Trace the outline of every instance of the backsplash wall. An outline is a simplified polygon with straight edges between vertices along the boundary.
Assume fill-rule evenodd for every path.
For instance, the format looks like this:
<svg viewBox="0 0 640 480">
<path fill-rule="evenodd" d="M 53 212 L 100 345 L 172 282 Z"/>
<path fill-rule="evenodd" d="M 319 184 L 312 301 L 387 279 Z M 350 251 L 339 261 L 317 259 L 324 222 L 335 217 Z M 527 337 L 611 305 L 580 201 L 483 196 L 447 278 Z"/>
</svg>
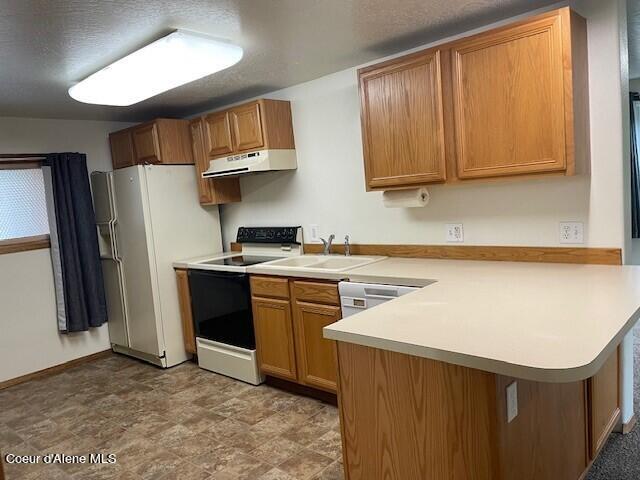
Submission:
<svg viewBox="0 0 640 480">
<path fill-rule="evenodd" d="M 299 224 L 304 227 L 308 241 L 311 224 L 318 224 L 322 235 L 334 233 L 340 243 L 346 233 L 357 243 L 445 244 L 445 223 L 460 223 L 464 224 L 464 245 L 512 245 L 559 246 L 559 221 L 579 221 L 585 224 L 585 247 L 623 247 L 625 240 L 623 188 L 623 94 L 620 77 L 611 73 L 620 70 L 620 2 L 599 2 L 591 0 L 574 2 L 574 7 L 588 20 L 590 88 L 591 144 L 591 173 L 568 177 L 470 184 L 457 186 L 430 186 L 431 201 L 425 208 L 389 209 L 383 207 L 381 192 L 365 192 L 356 68 L 349 69 L 264 96 L 291 101 L 298 162 L 298 171 L 281 173 L 277 172 L 244 177 L 241 181 L 242 202 L 221 207 L 225 244 L 234 240 L 237 227 L 242 225 Z"/>
</svg>

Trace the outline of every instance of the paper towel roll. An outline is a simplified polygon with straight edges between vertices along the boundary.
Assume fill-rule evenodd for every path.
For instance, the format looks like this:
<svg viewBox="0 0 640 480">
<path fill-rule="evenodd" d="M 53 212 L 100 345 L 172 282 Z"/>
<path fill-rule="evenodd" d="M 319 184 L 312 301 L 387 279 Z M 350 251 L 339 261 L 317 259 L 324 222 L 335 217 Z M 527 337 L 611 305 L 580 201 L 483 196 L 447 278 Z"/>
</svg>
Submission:
<svg viewBox="0 0 640 480">
<path fill-rule="evenodd" d="M 409 189 L 405 190 L 392 190 L 383 192 L 383 203 L 386 208 L 397 208 L 420 207 L 427 205 L 430 197 L 426 188 L 422 187 L 422 188 Z"/>
</svg>

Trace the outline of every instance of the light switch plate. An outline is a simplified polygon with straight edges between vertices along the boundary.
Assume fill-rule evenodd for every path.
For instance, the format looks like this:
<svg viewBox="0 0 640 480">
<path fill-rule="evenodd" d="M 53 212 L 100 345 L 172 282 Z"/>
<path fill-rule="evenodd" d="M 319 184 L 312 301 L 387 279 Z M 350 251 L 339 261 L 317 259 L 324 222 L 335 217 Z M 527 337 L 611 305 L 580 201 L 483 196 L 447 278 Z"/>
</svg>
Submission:
<svg viewBox="0 0 640 480">
<path fill-rule="evenodd" d="M 320 232 L 318 224 L 311 224 L 310 227 L 310 242 L 313 243 L 321 243 L 320 236 Z"/>
<path fill-rule="evenodd" d="M 517 385 L 517 381 L 513 381 L 506 389 L 507 401 L 507 422 L 509 423 L 517 417 L 518 413 L 518 402 Z"/>
<path fill-rule="evenodd" d="M 464 237 L 463 224 L 445 224 L 446 232 L 446 241 L 449 242 L 459 243 L 464 242 Z"/>
<path fill-rule="evenodd" d="M 559 233 L 559 239 L 560 243 L 571 244 L 580 244 L 584 243 L 584 226 L 582 222 L 560 222 Z"/>
</svg>

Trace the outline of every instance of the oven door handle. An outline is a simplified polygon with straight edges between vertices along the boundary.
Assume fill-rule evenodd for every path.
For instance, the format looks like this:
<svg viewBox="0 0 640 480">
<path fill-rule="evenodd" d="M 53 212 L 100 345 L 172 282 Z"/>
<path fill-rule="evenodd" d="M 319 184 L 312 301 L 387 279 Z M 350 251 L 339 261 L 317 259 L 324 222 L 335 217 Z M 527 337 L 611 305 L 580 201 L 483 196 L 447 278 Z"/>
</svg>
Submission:
<svg viewBox="0 0 640 480">
<path fill-rule="evenodd" d="M 209 270 L 204 269 L 190 268 L 188 271 L 188 275 L 195 274 L 221 278 L 241 278 L 249 275 L 248 273 L 240 272 L 228 272 Z"/>
</svg>

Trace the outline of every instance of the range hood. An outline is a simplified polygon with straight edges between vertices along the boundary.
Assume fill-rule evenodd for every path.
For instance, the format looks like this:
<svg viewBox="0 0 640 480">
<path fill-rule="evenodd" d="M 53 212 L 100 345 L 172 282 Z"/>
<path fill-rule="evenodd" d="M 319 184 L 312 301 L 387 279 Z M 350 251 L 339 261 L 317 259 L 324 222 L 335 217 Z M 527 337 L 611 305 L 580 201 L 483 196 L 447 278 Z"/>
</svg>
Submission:
<svg viewBox="0 0 640 480">
<path fill-rule="evenodd" d="M 217 158 L 210 161 L 210 165 L 208 170 L 202 173 L 202 178 L 212 178 L 236 176 L 253 173 L 282 170 L 293 170 L 297 168 L 297 163 L 295 150 L 291 149 L 269 149 Z"/>
</svg>

